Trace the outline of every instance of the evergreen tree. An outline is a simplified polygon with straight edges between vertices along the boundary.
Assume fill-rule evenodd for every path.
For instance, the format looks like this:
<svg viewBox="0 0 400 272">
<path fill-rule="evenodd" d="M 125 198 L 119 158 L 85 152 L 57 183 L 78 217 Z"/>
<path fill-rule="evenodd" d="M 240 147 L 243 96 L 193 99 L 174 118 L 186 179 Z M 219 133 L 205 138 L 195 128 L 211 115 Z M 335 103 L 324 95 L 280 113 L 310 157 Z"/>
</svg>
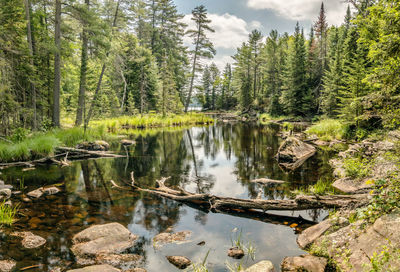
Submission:
<svg viewBox="0 0 400 272">
<path fill-rule="evenodd" d="M 285 90 L 284 90 L 281 98 L 281 102 L 285 109 L 286 114 L 298 116 L 306 116 L 310 111 L 310 97 L 307 86 L 305 64 L 306 66 L 306 51 L 303 31 L 299 31 L 301 30 L 298 22 L 295 29 L 294 37 L 289 48 L 287 68 L 285 78 Z"/>
</svg>

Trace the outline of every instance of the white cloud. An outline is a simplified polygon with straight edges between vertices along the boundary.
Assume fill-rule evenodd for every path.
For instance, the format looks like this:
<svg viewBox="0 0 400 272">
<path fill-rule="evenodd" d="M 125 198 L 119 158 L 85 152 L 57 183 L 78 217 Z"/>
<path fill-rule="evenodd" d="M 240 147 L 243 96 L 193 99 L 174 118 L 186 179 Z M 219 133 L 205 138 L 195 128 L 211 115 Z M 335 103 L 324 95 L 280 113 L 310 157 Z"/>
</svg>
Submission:
<svg viewBox="0 0 400 272">
<path fill-rule="evenodd" d="M 222 15 L 214 14 L 208 14 L 208 17 L 211 21 L 210 26 L 216 31 L 213 33 L 209 32 L 208 36 L 213 43 L 216 49 L 220 48 L 227 49 L 234 49 L 238 47 L 245 41 L 248 39 L 248 35 L 252 27 L 252 24 L 248 24 L 245 20 L 230 14 L 226 13 Z M 183 22 L 187 24 L 189 29 L 194 29 L 194 23 L 191 19 L 191 13 L 183 18 Z M 188 37 L 185 37 L 185 44 L 191 44 L 192 40 Z"/>
<path fill-rule="evenodd" d="M 316 21 L 318 16 L 322 0 L 288 0 L 284 1 L 280 0 L 247 0 L 248 7 L 255 9 L 270 9 L 276 11 L 280 15 L 293 20 L 307 20 Z M 347 6 L 342 0 L 327 0 L 323 2 L 325 6 L 327 19 L 330 24 L 338 25 L 342 23 L 344 19 L 345 13 Z"/>
</svg>

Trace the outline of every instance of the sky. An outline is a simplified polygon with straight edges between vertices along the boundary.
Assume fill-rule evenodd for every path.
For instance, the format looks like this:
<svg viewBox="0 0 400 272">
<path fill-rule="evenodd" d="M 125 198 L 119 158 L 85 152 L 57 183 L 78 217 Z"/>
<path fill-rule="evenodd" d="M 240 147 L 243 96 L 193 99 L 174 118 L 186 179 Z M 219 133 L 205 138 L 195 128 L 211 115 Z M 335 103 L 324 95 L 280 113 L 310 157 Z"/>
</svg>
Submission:
<svg viewBox="0 0 400 272">
<path fill-rule="evenodd" d="M 297 20 L 307 33 L 318 17 L 322 1 L 320 0 L 174 0 L 179 12 L 185 15 L 183 20 L 190 27 L 192 23 L 190 19 L 193 8 L 202 4 L 207 8 L 209 17 L 212 21 L 211 26 L 215 29 L 215 33 L 210 33 L 209 37 L 217 50 L 217 54 L 213 60 L 221 70 L 227 62 L 233 63 L 231 56 L 235 54 L 237 48 L 248 39 L 248 34 L 254 29 L 260 30 L 264 36 L 268 35 L 271 30 L 275 29 L 282 33 L 286 32 L 293 33 Z M 327 20 L 330 25 L 339 25 L 343 22 L 347 7 L 347 5 L 344 0 L 325 0 L 324 3 L 326 11 Z M 185 42 L 191 44 L 188 38 Z"/>
</svg>

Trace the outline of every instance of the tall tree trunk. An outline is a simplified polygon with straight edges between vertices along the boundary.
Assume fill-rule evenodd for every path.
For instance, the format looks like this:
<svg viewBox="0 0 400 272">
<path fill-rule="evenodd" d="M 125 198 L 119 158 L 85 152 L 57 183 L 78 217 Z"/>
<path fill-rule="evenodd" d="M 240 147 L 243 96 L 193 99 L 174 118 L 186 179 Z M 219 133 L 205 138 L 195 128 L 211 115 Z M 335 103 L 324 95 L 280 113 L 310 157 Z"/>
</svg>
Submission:
<svg viewBox="0 0 400 272">
<path fill-rule="evenodd" d="M 104 61 L 102 68 L 98 81 L 96 89 L 92 100 L 90 106 L 87 116 L 85 119 L 85 122 L 84 127 L 86 128 L 88 125 L 90 121 L 93 111 L 94 106 L 98 96 L 98 94 L 101 88 L 102 81 L 106 67 L 106 63 Z M 116 26 L 119 11 L 120 1 L 122 0 L 118 0 L 114 16 L 113 24 L 112 27 L 113 27 L 111 35 L 110 41 L 112 41 L 113 33 L 114 33 L 114 29 Z M 107 52 L 105 58 L 107 59 L 109 55 L 109 52 Z"/>
<path fill-rule="evenodd" d="M 27 38 L 29 51 L 30 59 L 30 63 L 32 71 L 30 82 L 31 94 L 31 105 L 33 113 L 32 120 L 32 129 L 35 130 L 37 129 L 37 114 L 36 95 L 36 91 L 33 73 L 34 75 L 34 61 L 33 42 L 31 24 L 31 18 L 30 11 L 31 7 L 30 2 L 29 0 L 24 0 L 25 8 L 27 31 Z"/>
<path fill-rule="evenodd" d="M 61 27 L 60 29 L 61 21 L 61 0 L 55 0 L 55 43 L 56 49 L 54 59 L 54 82 L 53 105 L 53 117 L 52 115 L 53 126 L 60 127 L 60 96 L 61 74 L 60 66 L 61 64 Z"/>
<path fill-rule="evenodd" d="M 81 61 L 80 79 L 79 90 L 78 105 L 76 117 L 75 126 L 79 126 L 81 125 L 83 121 L 83 117 L 85 110 L 86 82 L 87 66 L 88 58 L 88 39 L 87 22 L 84 22 L 83 25 L 82 38 Z M 85 4 L 86 4 L 88 11 L 90 3 L 89 0 L 85 0 Z"/>
<path fill-rule="evenodd" d="M 192 70 L 191 81 L 188 95 L 185 107 L 185 114 L 188 110 L 188 109 L 191 99 L 193 88 L 194 81 L 196 68 L 197 63 L 197 59 L 199 48 L 199 42 L 201 30 L 201 26 L 199 24 L 198 33 L 195 50 L 194 55 L 193 65 Z"/>
<path fill-rule="evenodd" d="M 145 95 L 144 91 L 145 85 L 145 77 L 143 64 L 141 68 L 141 72 L 140 87 L 140 92 L 139 90 L 140 98 L 140 114 L 142 114 L 144 113 L 145 99 Z"/>
</svg>

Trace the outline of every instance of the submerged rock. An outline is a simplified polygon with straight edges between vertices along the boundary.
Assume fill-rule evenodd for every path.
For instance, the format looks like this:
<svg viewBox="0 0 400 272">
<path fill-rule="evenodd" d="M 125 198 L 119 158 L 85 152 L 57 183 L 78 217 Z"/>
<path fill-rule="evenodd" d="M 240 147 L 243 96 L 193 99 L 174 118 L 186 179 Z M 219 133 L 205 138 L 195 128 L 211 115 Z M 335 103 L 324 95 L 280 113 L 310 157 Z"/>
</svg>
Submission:
<svg viewBox="0 0 400 272">
<path fill-rule="evenodd" d="M 294 257 L 286 257 L 283 261 L 281 265 L 281 271 L 284 272 L 295 272 L 299 271 L 316 272 L 324 272 L 327 265 L 327 259 L 310 255 L 300 255 L 302 256 Z"/>
<path fill-rule="evenodd" d="M 115 267 L 135 267 L 139 265 L 143 260 L 142 256 L 135 254 L 101 254 L 96 256 L 96 263 L 103 264 L 107 264 L 111 265 Z"/>
<path fill-rule="evenodd" d="M 181 232 L 172 233 L 168 232 L 164 232 L 157 235 L 153 238 L 153 242 L 158 246 L 161 246 L 167 244 L 173 243 L 177 243 L 186 242 L 188 237 L 190 237 L 192 233 L 193 232 L 187 231 L 179 231 Z"/>
<path fill-rule="evenodd" d="M 109 265 L 94 265 L 92 266 L 88 266 L 83 268 L 71 270 L 66 271 L 68 272 L 120 272 L 120 270 Z"/>
<path fill-rule="evenodd" d="M 125 227 L 118 223 L 108 223 L 110 224 L 92 226 L 77 234 L 73 238 L 73 245 L 71 250 L 77 258 L 79 264 L 95 264 L 108 263 L 111 257 L 116 259 L 118 254 L 122 253 L 134 245 L 138 237 L 134 235 Z M 120 262 L 122 262 L 127 255 L 120 255 Z"/>
<path fill-rule="evenodd" d="M 35 235 L 31 232 L 15 232 L 11 234 L 13 236 L 23 238 L 21 242 L 24 248 L 31 249 L 37 248 L 45 244 L 46 243 L 46 239 L 42 238 L 41 236 Z"/>
<path fill-rule="evenodd" d="M 0 260 L 0 272 L 8 272 L 12 271 L 15 267 L 16 266 L 16 262 L 14 260 L 10 259 L 8 260 Z"/>
<path fill-rule="evenodd" d="M 189 266 L 191 265 L 191 261 L 186 257 L 182 256 L 168 256 L 166 257 L 169 262 L 175 266 L 180 269 L 185 269 Z"/>
<path fill-rule="evenodd" d="M 27 196 L 31 197 L 32 198 L 39 199 L 44 194 L 43 187 L 39 188 L 28 193 L 27 192 Z"/>
<path fill-rule="evenodd" d="M 266 260 L 258 262 L 258 263 L 251 266 L 247 269 L 246 268 L 245 272 L 274 272 L 274 267 L 271 261 L 267 261 Z"/>
<path fill-rule="evenodd" d="M 233 247 L 228 250 L 228 256 L 233 258 L 235 259 L 239 259 L 243 258 L 245 254 L 243 250 L 237 247 Z"/>
<path fill-rule="evenodd" d="M 305 161 L 316 153 L 316 148 L 309 144 L 303 142 L 298 139 L 293 137 L 290 137 L 284 141 L 279 148 L 278 153 L 276 156 L 279 163 L 284 167 L 290 170 L 294 170 L 301 166 Z"/>
<path fill-rule="evenodd" d="M 278 184 L 282 184 L 286 182 L 281 180 L 276 180 L 265 178 L 259 178 L 261 179 L 256 179 L 251 181 L 252 183 L 256 183 L 268 186 L 269 185 Z"/>
<path fill-rule="evenodd" d="M 59 193 L 60 192 L 62 191 L 58 188 L 54 186 L 51 187 L 48 187 L 44 189 L 43 188 L 43 193 L 46 195 L 54 195 Z"/>
</svg>

